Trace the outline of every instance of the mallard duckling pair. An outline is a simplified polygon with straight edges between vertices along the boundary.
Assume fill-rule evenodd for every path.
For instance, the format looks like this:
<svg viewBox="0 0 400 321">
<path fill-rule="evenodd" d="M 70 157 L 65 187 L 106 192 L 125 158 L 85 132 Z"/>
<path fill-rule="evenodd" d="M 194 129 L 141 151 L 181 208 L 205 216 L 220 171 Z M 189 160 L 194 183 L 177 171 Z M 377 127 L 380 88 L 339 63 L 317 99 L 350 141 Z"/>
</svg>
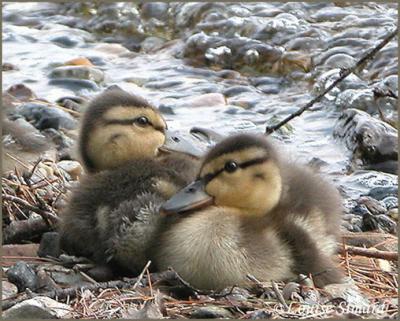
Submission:
<svg viewBox="0 0 400 321">
<path fill-rule="evenodd" d="M 90 257 L 100 265 L 109 263 L 121 270 L 126 270 L 134 273 L 140 271 L 147 262 L 147 245 L 154 234 L 154 230 L 158 227 L 158 209 L 161 204 L 193 179 L 197 171 L 198 163 L 195 158 L 188 155 L 198 155 L 198 151 L 180 145 L 168 135 L 166 123 L 156 108 L 143 99 L 120 90 L 109 90 L 95 98 L 88 107 L 83 117 L 79 140 L 79 149 L 84 166 L 89 174 L 82 178 L 77 188 L 73 192 L 66 209 L 62 215 L 62 222 L 60 228 L 61 247 L 69 253 Z M 171 153 L 171 148 L 181 153 Z"/>
<path fill-rule="evenodd" d="M 262 281 L 274 280 L 278 281 L 292 279 L 300 274 L 311 275 L 315 284 L 320 287 L 341 281 L 341 275 L 331 257 L 335 250 L 336 237 L 340 226 L 341 203 L 338 191 L 306 168 L 287 162 L 278 155 L 271 140 L 246 134 L 231 137 L 216 145 L 205 157 L 196 180 L 173 197 L 162 206 L 161 211 L 167 217 L 154 248 L 154 259 L 160 270 L 171 266 L 187 281 L 193 286 L 200 289 L 220 289 L 234 285 L 247 285 L 249 281 L 246 275 L 250 274 Z"/>
</svg>

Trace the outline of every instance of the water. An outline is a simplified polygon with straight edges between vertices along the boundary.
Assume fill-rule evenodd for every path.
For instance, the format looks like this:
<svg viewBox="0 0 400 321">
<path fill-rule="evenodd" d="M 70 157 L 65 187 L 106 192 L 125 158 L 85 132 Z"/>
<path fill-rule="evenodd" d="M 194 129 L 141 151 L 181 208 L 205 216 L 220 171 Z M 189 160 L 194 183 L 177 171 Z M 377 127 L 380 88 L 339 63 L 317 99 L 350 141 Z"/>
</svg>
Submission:
<svg viewBox="0 0 400 321">
<path fill-rule="evenodd" d="M 184 5 L 179 3 L 157 4 L 152 10 L 147 4 L 146 15 L 163 17 L 167 20 L 144 19 L 144 7 L 139 8 L 136 4 L 120 3 L 101 5 L 34 3 L 3 3 L 3 61 L 17 66 L 18 70 L 3 71 L 3 89 L 22 82 L 33 90 L 38 97 L 54 102 L 61 97 L 82 95 L 89 98 L 101 90 L 113 84 L 145 96 L 155 104 L 173 107 L 174 115 L 164 115 L 171 128 L 187 132 L 194 126 L 210 128 L 224 135 L 240 131 L 264 132 L 267 125 L 292 113 L 311 99 L 319 86 L 325 86 L 317 80 L 325 73 L 352 62 L 386 35 L 397 23 L 397 4 L 369 3 L 340 5 L 321 3 L 240 3 L 217 5 L 193 3 Z M 343 144 L 333 138 L 332 131 L 341 112 L 334 103 L 340 90 L 336 90 L 306 113 L 290 122 L 291 130 L 273 135 L 290 158 L 301 163 L 319 163 L 320 170 L 344 190 L 344 196 L 355 199 L 372 187 L 388 184 L 397 185 L 396 176 L 367 170 L 367 175 L 351 174 L 351 154 Z M 80 56 L 87 57 L 105 74 L 105 80 L 93 89 L 73 87 L 67 84 L 50 84 L 49 72 L 69 60 Z M 377 56 L 377 60 L 358 76 L 368 85 L 397 73 L 397 43 L 395 39 Z M 194 50 L 199 57 L 190 56 L 188 45 L 190 36 L 202 32 L 209 37 L 221 37 L 221 46 L 208 51 Z M 223 93 L 228 104 L 224 106 L 211 103 L 204 106 L 191 107 L 188 100 L 205 93 Z M 273 46 L 275 55 L 285 54 L 279 61 L 261 61 L 259 53 L 253 47 L 257 41 Z M 250 49 L 242 56 L 228 56 L 243 45 L 229 49 L 224 41 L 233 37 L 248 43 Z M 238 72 L 226 77 L 221 70 L 227 69 L 227 60 Z M 131 49 L 143 48 L 140 52 L 130 51 L 112 42 L 121 43 Z M 349 81 L 345 89 L 355 85 Z M 343 54 L 335 59 L 334 53 Z M 389 108 L 389 114 L 397 113 Z"/>
</svg>

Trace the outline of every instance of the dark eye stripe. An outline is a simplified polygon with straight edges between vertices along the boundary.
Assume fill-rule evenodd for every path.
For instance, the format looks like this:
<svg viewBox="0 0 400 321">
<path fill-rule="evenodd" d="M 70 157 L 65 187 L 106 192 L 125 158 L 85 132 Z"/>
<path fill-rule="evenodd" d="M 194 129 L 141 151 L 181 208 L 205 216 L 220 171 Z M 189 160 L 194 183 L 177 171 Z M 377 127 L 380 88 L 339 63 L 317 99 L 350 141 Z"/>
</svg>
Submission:
<svg viewBox="0 0 400 321">
<path fill-rule="evenodd" d="M 115 124 L 120 125 L 131 126 L 137 119 L 141 117 L 141 116 L 138 117 L 130 119 L 118 119 L 104 120 L 105 124 L 108 125 L 113 125 Z M 156 130 L 161 132 L 164 133 L 166 129 L 160 126 L 154 126 L 154 125 L 149 119 L 149 125 L 156 129 Z"/>
<path fill-rule="evenodd" d="M 238 164 L 238 167 L 244 169 L 242 168 L 247 168 L 247 167 L 259 164 L 266 162 L 269 158 L 267 157 L 259 157 L 261 158 L 256 158 L 245 162 L 240 164 Z M 206 175 L 202 178 L 206 184 L 207 183 L 209 182 L 226 170 L 223 168 L 217 171 Z"/>
</svg>

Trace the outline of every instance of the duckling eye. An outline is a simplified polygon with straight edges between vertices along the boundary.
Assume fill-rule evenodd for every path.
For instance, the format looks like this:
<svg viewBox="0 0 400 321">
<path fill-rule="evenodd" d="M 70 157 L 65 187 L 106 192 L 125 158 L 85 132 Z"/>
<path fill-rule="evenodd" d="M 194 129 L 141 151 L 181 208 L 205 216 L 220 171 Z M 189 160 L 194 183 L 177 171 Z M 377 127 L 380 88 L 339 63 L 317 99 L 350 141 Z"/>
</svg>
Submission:
<svg viewBox="0 0 400 321">
<path fill-rule="evenodd" d="M 230 173 L 231 173 L 237 170 L 238 168 L 238 166 L 236 162 L 232 161 L 229 161 L 225 163 L 224 167 L 225 171 L 229 172 Z"/>
<path fill-rule="evenodd" d="M 144 127 L 145 126 L 149 125 L 150 122 L 149 121 L 147 117 L 143 116 L 139 117 L 135 120 L 135 124 L 136 123 L 139 125 Z"/>
</svg>

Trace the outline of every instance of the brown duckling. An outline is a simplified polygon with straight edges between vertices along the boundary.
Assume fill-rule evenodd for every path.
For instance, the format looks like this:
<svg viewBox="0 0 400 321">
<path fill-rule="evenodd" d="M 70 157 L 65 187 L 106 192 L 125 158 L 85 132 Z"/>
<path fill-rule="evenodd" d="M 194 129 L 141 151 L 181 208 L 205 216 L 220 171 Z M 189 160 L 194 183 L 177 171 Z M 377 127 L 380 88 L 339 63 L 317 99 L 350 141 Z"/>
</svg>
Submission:
<svg viewBox="0 0 400 321">
<path fill-rule="evenodd" d="M 189 155 L 197 152 L 179 144 L 168 135 L 166 123 L 157 109 L 143 99 L 119 90 L 110 90 L 93 99 L 84 115 L 80 138 L 80 152 L 85 166 L 90 173 L 82 178 L 79 185 L 73 192 L 68 205 L 63 214 L 60 229 L 61 247 L 70 253 L 89 257 L 99 264 L 110 262 L 130 272 L 140 271 L 147 262 L 147 244 L 157 226 L 159 220 L 158 209 L 161 204 L 193 179 L 198 169 L 198 161 Z"/>
<path fill-rule="evenodd" d="M 327 284 L 340 282 L 341 277 L 331 257 L 335 251 L 336 237 L 340 227 L 341 201 L 338 191 L 309 169 L 283 160 L 269 139 L 247 134 L 242 134 L 225 139 L 214 147 L 205 157 L 196 180 L 178 193 L 162 206 L 161 210 L 171 222 L 165 225 L 158 242 L 154 246 L 154 257 L 159 269 L 164 269 L 170 266 L 194 287 L 202 289 L 221 289 L 228 286 L 248 284 L 247 273 L 262 281 L 277 281 L 293 279 L 301 273 L 307 275 L 311 274 L 316 285 L 321 287 Z"/>
</svg>

